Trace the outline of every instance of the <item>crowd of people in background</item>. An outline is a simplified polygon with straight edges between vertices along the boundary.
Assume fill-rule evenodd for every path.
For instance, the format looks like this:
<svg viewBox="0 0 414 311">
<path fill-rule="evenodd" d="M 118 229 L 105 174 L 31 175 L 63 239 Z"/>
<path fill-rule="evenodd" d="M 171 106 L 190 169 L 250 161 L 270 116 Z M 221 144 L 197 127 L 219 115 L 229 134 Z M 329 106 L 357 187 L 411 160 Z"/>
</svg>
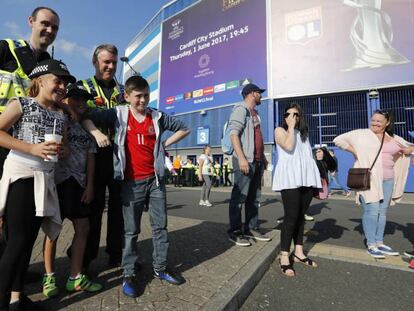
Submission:
<svg viewBox="0 0 414 311">
<path fill-rule="evenodd" d="M 168 247 L 166 184 L 167 179 L 177 187 L 201 185 L 199 206 L 212 207 L 211 187 L 231 186 L 228 237 L 237 246 L 249 247 L 252 241 L 268 242 L 272 239 L 258 226 L 263 174 L 269 164 L 265 156 L 261 122 L 258 110 L 264 89 L 250 83 L 241 90 L 242 101 L 233 107 L 228 125 L 233 152 L 231 160 L 226 155 L 214 158 L 207 144 L 198 157 L 183 159 L 178 155 L 166 166 L 166 158 L 170 161 L 166 149 L 186 137 L 191 130 L 177 118 L 148 107 L 150 96 L 149 83 L 142 77 L 134 74 L 122 86 L 115 78 L 119 51 L 112 44 L 102 44 L 95 49 L 92 59 L 94 76 L 77 81 L 63 62 L 52 59 L 46 51 L 56 38 L 60 22 L 58 14 L 52 8 L 38 7 L 28 17 L 32 33 L 29 40 L 0 40 L 0 77 L 10 77 L 10 84 L 1 84 L 0 144 L 1 148 L 0 223 L 2 241 L 0 259 L 0 310 L 42 310 L 41 305 L 33 302 L 24 294 L 24 282 L 34 244 L 40 228 L 45 231 L 43 293 L 47 298 L 59 295 L 54 266 L 56 249 L 63 219 L 68 218 L 74 227 L 74 236 L 67 253 L 71 263 L 65 290 L 98 292 L 103 285 L 88 278 L 88 268 L 98 255 L 103 211 L 107 207 L 108 221 L 106 236 L 106 249 L 109 267 L 121 267 L 123 272 L 122 291 L 126 296 L 134 298 L 140 294 L 135 280 L 139 269 L 137 241 L 140 232 L 142 213 L 148 210 L 153 236 L 153 276 L 174 285 L 182 285 L 186 280 L 168 266 Z M 294 103 L 286 107 L 281 125 L 273 131 L 278 160 L 273 172 L 272 190 L 281 193 L 284 212 L 278 261 L 282 275 L 294 277 L 296 262 L 317 269 L 317 263 L 308 257 L 304 249 L 304 227 L 307 211 L 313 198 L 326 199 L 331 194 L 333 183 L 341 188 L 346 197 L 352 192 L 338 180 L 338 161 L 333 151 L 323 146 L 310 147 L 309 130 L 302 107 Z M 357 129 L 334 138 L 336 146 L 355 156 L 355 167 L 368 167 L 372 164 L 370 189 L 356 192 L 356 200 L 363 208 L 362 222 L 369 255 L 377 259 L 400 254 L 384 242 L 387 207 L 401 201 L 414 146 L 393 133 L 393 115 L 389 111 L 378 110 L 373 113 L 369 129 Z M 164 140 L 161 135 L 167 131 L 174 133 Z"/>
<path fill-rule="evenodd" d="M 206 183 L 211 185 L 211 187 L 225 187 L 232 186 L 233 172 L 232 166 L 228 158 L 223 155 L 211 155 L 211 148 L 208 144 L 203 147 L 203 152 L 193 163 L 193 158 L 187 157 L 184 161 L 181 155 L 177 155 L 172 162 L 173 163 L 171 169 L 166 168 L 167 179 L 167 183 L 172 184 L 176 187 L 188 186 L 186 187 L 202 186 Z M 208 149 L 210 153 L 207 156 L 204 151 Z M 207 174 L 206 178 L 202 177 Z M 215 160 L 212 159 L 216 156 Z"/>
</svg>

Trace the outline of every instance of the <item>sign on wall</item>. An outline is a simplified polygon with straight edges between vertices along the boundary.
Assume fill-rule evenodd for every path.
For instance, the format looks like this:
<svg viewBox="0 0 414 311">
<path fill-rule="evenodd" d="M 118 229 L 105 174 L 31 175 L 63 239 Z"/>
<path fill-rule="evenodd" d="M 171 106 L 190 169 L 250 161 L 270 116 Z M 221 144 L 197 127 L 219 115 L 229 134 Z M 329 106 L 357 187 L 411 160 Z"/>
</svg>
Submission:
<svg viewBox="0 0 414 311">
<path fill-rule="evenodd" d="M 244 84 L 251 82 L 267 89 L 266 19 L 266 0 L 204 0 L 167 20 L 163 23 L 162 34 L 159 109 L 171 113 L 181 113 L 234 103 L 242 100 L 240 92 Z"/>
<path fill-rule="evenodd" d="M 205 126 L 203 127 L 198 127 L 197 130 L 197 145 L 205 145 L 210 143 L 209 138 L 209 127 Z"/>
</svg>

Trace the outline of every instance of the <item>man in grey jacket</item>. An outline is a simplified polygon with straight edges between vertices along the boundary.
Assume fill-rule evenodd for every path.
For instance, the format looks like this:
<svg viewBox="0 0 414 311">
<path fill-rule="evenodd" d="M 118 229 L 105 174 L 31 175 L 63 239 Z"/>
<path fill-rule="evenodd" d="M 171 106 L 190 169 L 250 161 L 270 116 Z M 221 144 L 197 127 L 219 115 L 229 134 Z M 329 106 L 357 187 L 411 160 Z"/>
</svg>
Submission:
<svg viewBox="0 0 414 311">
<path fill-rule="evenodd" d="M 235 154 L 233 156 L 234 180 L 234 184 L 231 195 L 229 206 L 230 228 L 228 232 L 230 241 L 234 242 L 237 246 L 251 246 L 249 238 L 259 241 L 270 241 L 270 238 L 263 234 L 258 227 L 258 210 L 261 194 L 261 180 L 267 163 L 264 153 L 264 146 L 263 139 L 260 127 L 260 119 L 255 106 L 261 105 L 261 95 L 265 90 L 253 84 L 248 84 L 242 89 L 243 102 L 235 106 L 231 114 L 229 121 L 230 137 Z M 244 203 L 245 209 L 245 224 L 243 229 L 241 217 L 241 208 Z"/>
</svg>

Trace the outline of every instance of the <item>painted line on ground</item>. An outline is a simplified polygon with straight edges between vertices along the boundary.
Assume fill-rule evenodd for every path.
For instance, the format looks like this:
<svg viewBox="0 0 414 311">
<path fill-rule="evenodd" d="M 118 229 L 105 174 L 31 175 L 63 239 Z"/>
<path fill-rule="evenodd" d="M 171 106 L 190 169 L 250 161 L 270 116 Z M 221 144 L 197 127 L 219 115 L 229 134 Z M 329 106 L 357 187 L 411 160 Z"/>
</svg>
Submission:
<svg viewBox="0 0 414 311">
<path fill-rule="evenodd" d="M 329 259 L 338 260 L 353 263 L 358 263 L 373 266 L 400 270 L 408 272 L 414 272 L 414 270 L 408 269 L 409 262 L 409 258 L 402 256 L 388 256 L 384 259 L 376 259 L 367 254 L 366 249 L 359 249 L 328 244 L 322 243 L 312 245 L 309 251 L 309 256 L 318 257 Z"/>
</svg>

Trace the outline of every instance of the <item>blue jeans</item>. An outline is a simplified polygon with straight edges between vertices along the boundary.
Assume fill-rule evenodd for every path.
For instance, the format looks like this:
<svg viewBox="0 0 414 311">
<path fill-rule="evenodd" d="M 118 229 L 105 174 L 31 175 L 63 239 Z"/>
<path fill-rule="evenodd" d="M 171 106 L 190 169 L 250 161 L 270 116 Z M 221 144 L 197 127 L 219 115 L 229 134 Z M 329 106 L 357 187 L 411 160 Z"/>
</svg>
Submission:
<svg viewBox="0 0 414 311">
<path fill-rule="evenodd" d="M 148 210 L 153 237 L 153 266 L 155 270 L 164 270 L 167 265 L 167 258 L 169 242 L 168 240 L 167 223 L 166 196 L 165 180 L 160 180 L 160 183 L 157 187 L 155 175 L 146 179 L 133 181 L 124 181 L 122 184 L 122 197 L 124 224 L 124 245 L 122 259 L 123 276 L 128 276 L 135 275 L 135 264 L 138 258 L 137 247 L 137 241 L 140 230 L 141 217 L 146 204 L 150 204 Z"/>
<path fill-rule="evenodd" d="M 338 178 L 338 174 L 337 172 L 334 174 L 329 173 L 329 177 L 328 192 L 332 191 L 331 190 L 332 182 L 337 186 L 339 186 L 344 192 L 348 192 L 349 190 L 346 185 L 344 186 L 339 182 Z"/>
<path fill-rule="evenodd" d="M 245 204 L 245 229 L 254 229 L 258 227 L 258 211 L 261 195 L 261 180 L 263 175 L 264 167 L 262 162 L 257 162 L 249 163 L 249 173 L 247 176 L 240 171 L 238 160 L 233 156 L 234 182 L 229 205 L 229 209 L 230 227 L 229 232 L 231 232 L 242 229 L 242 220 L 241 213 L 242 205 Z"/>
<path fill-rule="evenodd" d="M 384 180 L 383 183 L 383 195 L 384 199 L 378 202 L 365 203 L 364 198 L 360 195 L 360 201 L 362 205 L 363 209 L 363 217 L 362 221 L 364 233 L 367 240 L 367 247 L 375 246 L 378 242 L 379 245 L 383 243 L 384 234 L 386 222 L 386 213 L 388 208 L 390 204 L 391 198 L 393 192 L 394 180 Z"/>
</svg>

